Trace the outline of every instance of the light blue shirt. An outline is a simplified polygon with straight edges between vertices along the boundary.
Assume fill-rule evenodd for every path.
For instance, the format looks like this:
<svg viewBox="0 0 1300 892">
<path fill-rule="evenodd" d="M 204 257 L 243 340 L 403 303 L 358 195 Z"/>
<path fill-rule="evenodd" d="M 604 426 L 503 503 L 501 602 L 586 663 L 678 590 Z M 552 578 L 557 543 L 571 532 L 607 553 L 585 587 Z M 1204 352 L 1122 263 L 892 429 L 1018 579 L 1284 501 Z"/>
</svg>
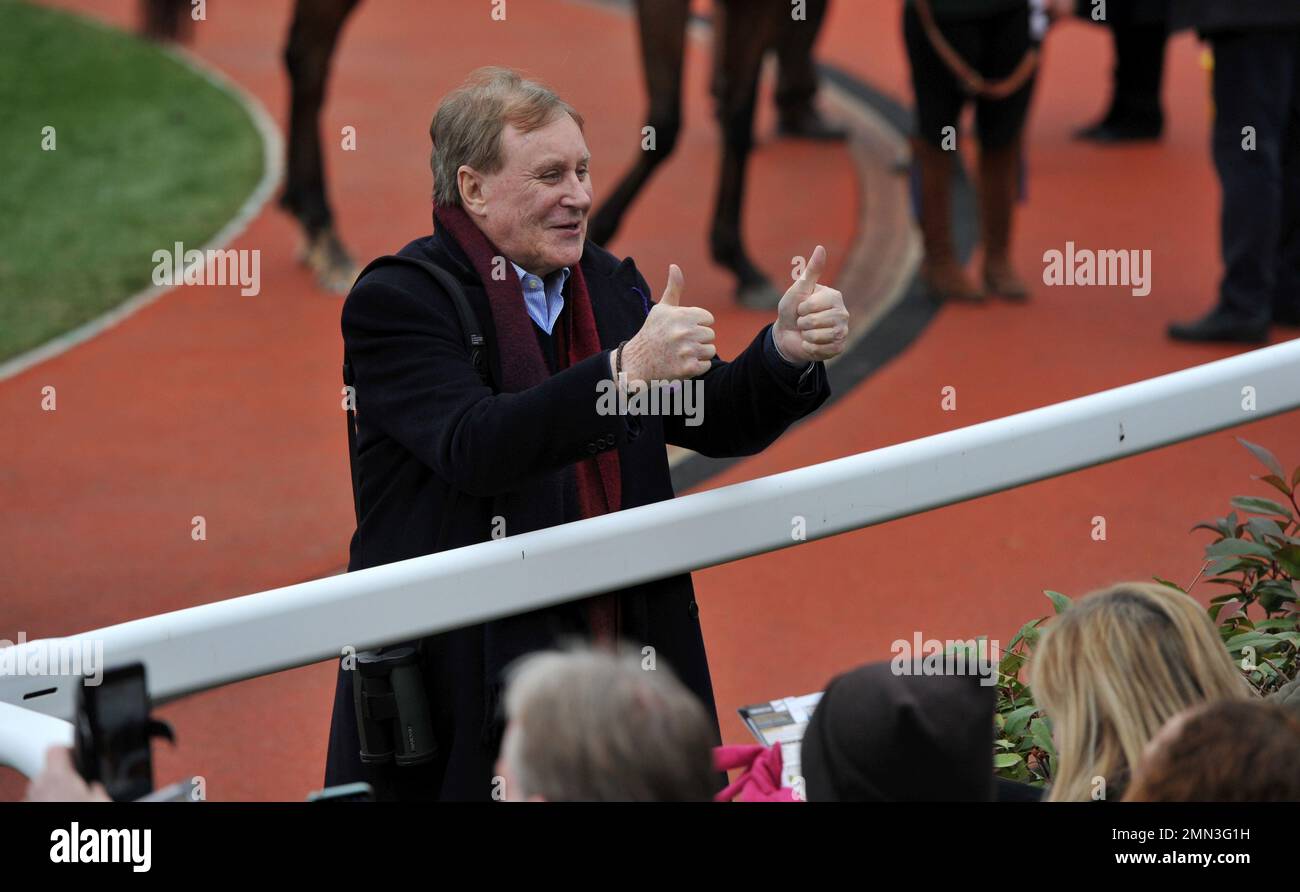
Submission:
<svg viewBox="0 0 1300 892">
<path fill-rule="evenodd" d="M 563 289 L 571 272 L 567 267 L 556 271 L 547 276 L 545 281 L 511 262 L 520 280 L 528 314 L 548 335 L 552 333 L 553 326 L 564 307 Z"/>
</svg>

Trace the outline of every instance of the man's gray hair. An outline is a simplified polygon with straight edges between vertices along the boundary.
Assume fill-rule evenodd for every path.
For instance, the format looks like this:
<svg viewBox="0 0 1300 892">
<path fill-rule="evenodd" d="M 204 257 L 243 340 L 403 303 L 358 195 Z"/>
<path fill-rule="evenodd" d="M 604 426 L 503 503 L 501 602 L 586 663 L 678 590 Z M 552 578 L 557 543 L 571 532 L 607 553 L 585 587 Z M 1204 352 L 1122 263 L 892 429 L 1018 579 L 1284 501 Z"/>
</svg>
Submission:
<svg viewBox="0 0 1300 892">
<path fill-rule="evenodd" d="M 621 657 L 607 651 L 582 648 L 528 655 L 509 667 L 505 706 L 510 728 L 501 754 L 519 788 L 510 797 L 524 799 L 538 794 L 549 801 L 710 801 L 717 787 L 711 762 L 716 733 L 704 706 L 660 661 L 655 669 L 644 668 L 640 653 L 625 648 Z"/>
<path fill-rule="evenodd" d="M 435 205 L 446 207 L 461 205 L 457 172 L 462 164 L 486 174 L 496 173 L 503 164 L 502 133 L 508 123 L 523 132 L 529 132 L 548 124 L 564 113 L 570 114 L 581 130 L 585 120 L 576 110 L 545 85 L 525 78 L 513 69 L 489 66 L 475 69 L 461 86 L 446 96 L 439 105 L 430 126 L 432 146 L 430 165 L 433 173 Z"/>
</svg>

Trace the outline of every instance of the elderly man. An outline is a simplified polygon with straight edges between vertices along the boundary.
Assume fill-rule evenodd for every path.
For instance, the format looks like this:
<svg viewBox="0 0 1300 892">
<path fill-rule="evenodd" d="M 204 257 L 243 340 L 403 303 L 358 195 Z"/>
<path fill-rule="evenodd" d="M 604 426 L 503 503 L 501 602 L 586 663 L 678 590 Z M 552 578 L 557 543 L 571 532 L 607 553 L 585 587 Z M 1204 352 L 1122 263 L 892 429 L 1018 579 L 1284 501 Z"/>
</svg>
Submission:
<svg viewBox="0 0 1300 892">
<path fill-rule="evenodd" d="M 361 276 L 343 306 L 342 329 L 354 376 L 357 415 L 358 521 L 348 569 L 361 569 L 672 498 L 666 442 L 712 456 L 752 455 L 769 445 L 793 422 L 815 410 L 830 395 L 823 362 L 843 351 L 848 318 L 840 292 L 815 283 L 826 257 L 819 245 L 767 325 L 731 363 L 716 357 L 710 312 L 683 304 L 683 273 L 673 265 L 661 301 L 651 305 L 649 286 L 633 263 L 584 240 L 593 191 L 581 116 L 549 89 L 502 68 L 481 69 L 441 103 L 431 124 L 435 234 L 410 242 L 399 255 L 433 264 L 453 277 L 485 339 L 484 376 L 475 368 L 451 294 L 426 270 L 394 262 Z M 601 642 L 624 638 L 654 647 L 707 709 L 715 738 L 718 720 L 690 576 L 682 575 L 430 637 L 418 649 L 433 741 L 402 765 L 363 763 L 350 671 L 339 671 L 325 782 L 369 781 L 380 799 L 491 799 L 495 762 L 503 731 L 501 711 L 502 672 L 513 660 L 574 635 Z M 608 412 L 611 386 L 633 400 L 655 381 L 699 389 L 704 412 L 691 417 Z"/>
<path fill-rule="evenodd" d="M 705 709 L 662 662 L 648 669 L 638 650 L 617 657 L 614 653 L 579 648 L 564 652 L 543 652 L 529 655 L 509 669 L 505 701 L 507 724 L 497 767 L 495 798 L 508 801 L 710 801 L 713 797 L 712 751 L 715 729 Z"/>
</svg>

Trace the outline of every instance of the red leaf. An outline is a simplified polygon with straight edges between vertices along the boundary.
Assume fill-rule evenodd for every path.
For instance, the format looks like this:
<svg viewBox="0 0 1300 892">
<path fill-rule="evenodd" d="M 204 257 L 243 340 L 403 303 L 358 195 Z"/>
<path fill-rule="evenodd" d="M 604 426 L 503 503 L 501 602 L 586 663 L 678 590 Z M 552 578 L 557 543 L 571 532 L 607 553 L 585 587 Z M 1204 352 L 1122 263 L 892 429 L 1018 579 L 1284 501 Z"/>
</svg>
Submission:
<svg viewBox="0 0 1300 892">
<path fill-rule="evenodd" d="M 1217 618 L 1218 624 L 1222 624 L 1240 612 L 1243 602 L 1238 599 L 1232 599 L 1223 603 L 1220 608 Z"/>
<path fill-rule="evenodd" d="M 1258 476 L 1252 475 L 1252 479 L 1258 480 L 1269 484 L 1289 498 L 1291 494 L 1291 489 L 1280 476 L 1276 475 Z"/>
</svg>

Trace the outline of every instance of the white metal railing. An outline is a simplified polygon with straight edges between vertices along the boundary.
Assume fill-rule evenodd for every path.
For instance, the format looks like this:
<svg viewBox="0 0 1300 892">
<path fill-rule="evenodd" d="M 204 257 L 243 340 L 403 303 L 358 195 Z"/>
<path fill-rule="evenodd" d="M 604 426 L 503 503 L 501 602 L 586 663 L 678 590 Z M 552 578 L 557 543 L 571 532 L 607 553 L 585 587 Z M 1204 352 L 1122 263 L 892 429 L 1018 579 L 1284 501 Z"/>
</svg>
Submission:
<svg viewBox="0 0 1300 892">
<path fill-rule="evenodd" d="M 106 668 L 142 661 L 155 704 L 214 687 L 340 656 L 345 645 L 360 650 L 534 609 L 798 544 L 978 497 L 1132 455 L 1300 407 L 1300 339 L 1102 392 L 877 450 L 616 513 L 404 561 L 136 620 L 62 639 L 66 646 L 101 645 Z M 0 701 L 65 720 L 72 719 L 77 676 L 0 676 Z M 32 752 L 44 747 L 33 735 L 66 736 L 66 725 L 30 722 L 21 742 L 10 732 L 0 736 L 0 762 L 29 772 Z M 15 645 L 15 662 L 45 641 Z M 804 517 L 805 541 L 792 536 L 795 517 Z M 0 728 L 14 713 L 0 711 Z"/>
<path fill-rule="evenodd" d="M 7 703 L 0 702 L 0 765 L 11 766 L 29 778 L 39 773 L 43 766 L 45 752 L 48 747 L 56 745 L 71 746 L 73 741 L 73 728 L 70 722 Z"/>
</svg>

